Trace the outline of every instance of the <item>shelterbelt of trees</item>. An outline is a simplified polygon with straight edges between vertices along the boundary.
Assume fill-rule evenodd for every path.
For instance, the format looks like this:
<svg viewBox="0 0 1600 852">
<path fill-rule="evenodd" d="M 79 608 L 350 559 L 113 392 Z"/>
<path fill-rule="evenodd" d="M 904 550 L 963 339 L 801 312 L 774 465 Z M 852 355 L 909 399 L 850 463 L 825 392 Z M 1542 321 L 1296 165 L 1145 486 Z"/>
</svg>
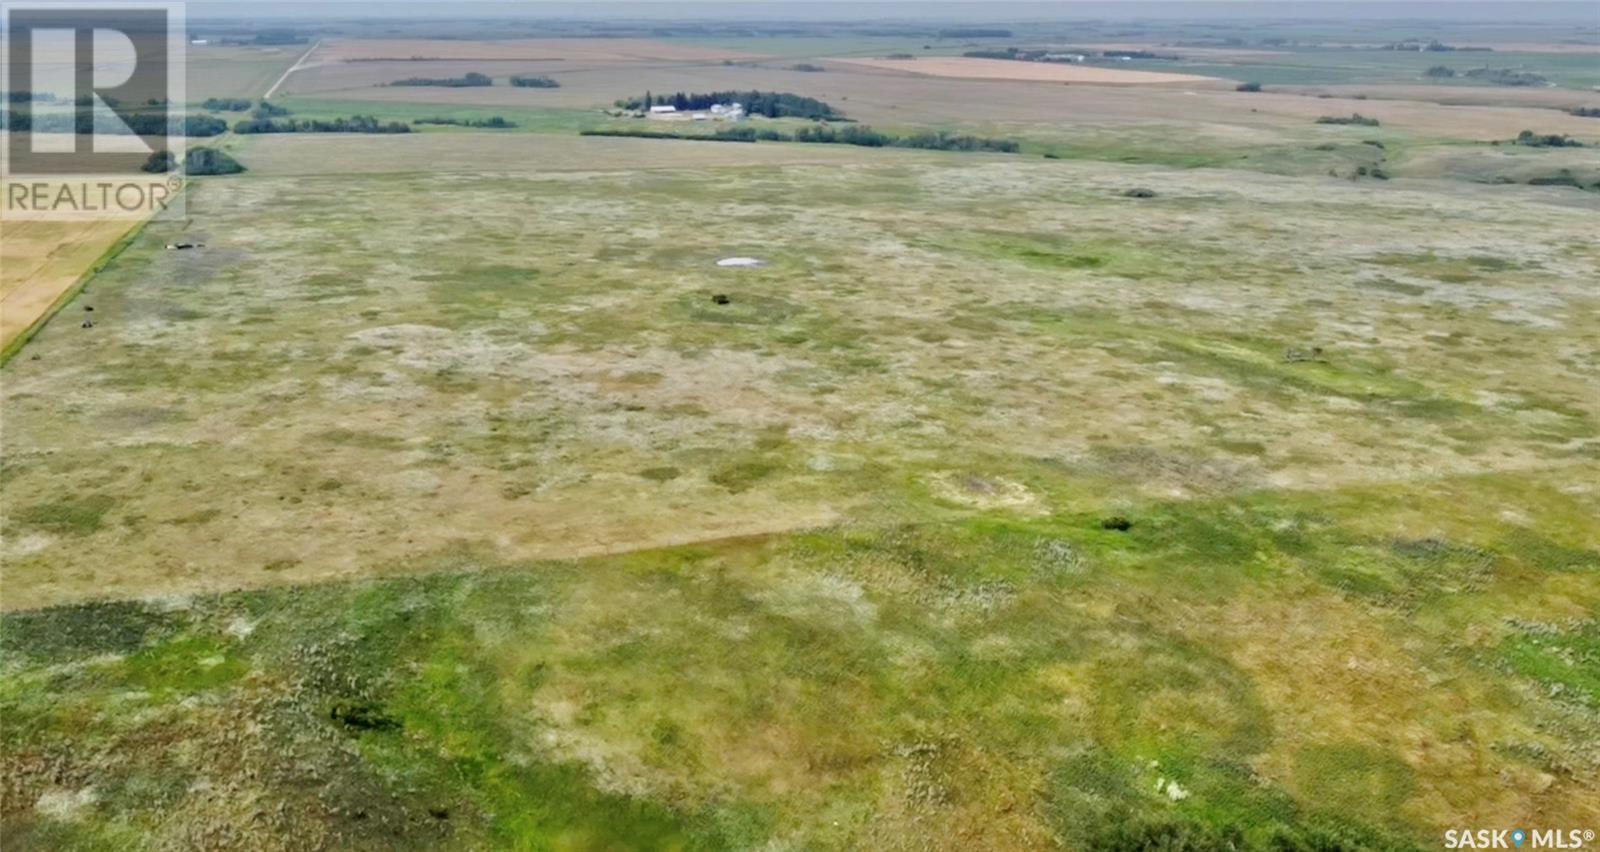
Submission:
<svg viewBox="0 0 1600 852">
<path fill-rule="evenodd" d="M 979 151 L 1014 153 L 1021 147 L 1015 140 L 990 138 L 931 131 L 902 136 L 879 132 L 865 126 L 851 125 L 837 127 L 820 126 L 800 128 L 791 134 L 772 129 L 741 126 L 722 128 L 709 135 L 633 128 L 584 130 L 581 135 L 730 142 L 752 142 L 765 141 L 822 144 L 842 144 L 866 147 L 891 147 L 956 151 Z"/>
<path fill-rule="evenodd" d="M 236 122 L 232 131 L 241 134 L 297 133 L 372 133 L 376 134 L 409 133 L 412 129 L 410 125 L 396 121 L 384 122 L 372 115 L 356 115 L 347 118 L 343 117 L 331 119 L 285 119 L 255 118 Z"/>
<path fill-rule="evenodd" d="M 214 117 L 201 115 L 166 115 L 162 113 L 136 113 L 118 116 L 120 123 L 109 119 L 97 120 L 95 116 L 70 113 L 35 114 L 21 113 L 9 110 L 0 110 L 0 129 L 22 132 L 123 135 L 181 135 L 189 137 L 207 137 L 219 135 L 227 130 L 226 122 Z"/>
<path fill-rule="evenodd" d="M 387 85 L 394 86 L 407 86 L 474 87 L 493 86 L 493 80 L 490 76 L 477 72 L 469 72 L 463 76 L 450 78 L 411 77 L 395 81 Z"/>
</svg>

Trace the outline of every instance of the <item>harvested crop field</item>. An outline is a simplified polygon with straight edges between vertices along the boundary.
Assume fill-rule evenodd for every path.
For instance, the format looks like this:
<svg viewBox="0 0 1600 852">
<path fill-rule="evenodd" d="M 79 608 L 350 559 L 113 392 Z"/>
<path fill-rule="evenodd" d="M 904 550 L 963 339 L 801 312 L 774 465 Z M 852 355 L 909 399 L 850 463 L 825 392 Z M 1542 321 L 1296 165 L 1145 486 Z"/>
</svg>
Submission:
<svg viewBox="0 0 1600 852">
<path fill-rule="evenodd" d="M 654 61 L 713 61 L 749 58 L 758 54 L 674 42 L 631 38 L 621 39 L 585 38 L 581 39 L 513 39 L 490 41 L 472 41 L 448 39 L 328 39 L 316 52 L 312 59 L 319 61 L 432 60 L 547 60 L 621 62 Z"/>
<path fill-rule="evenodd" d="M 51 309 L 114 243 L 139 223 L 113 220 L 80 222 L 44 221 L 6 221 L 3 226 L 4 235 L 0 240 L 0 351 L 4 351 Z"/>
<path fill-rule="evenodd" d="M 1110 85 L 1187 84 L 1222 84 L 1226 82 L 1210 77 L 1178 73 L 1128 70 L 1084 65 L 960 57 L 924 57 L 913 60 L 834 58 L 830 61 L 871 68 L 900 71 L 930 76 L 971 79 L 1043 82 L 1087 83 Z"/>
</svg>

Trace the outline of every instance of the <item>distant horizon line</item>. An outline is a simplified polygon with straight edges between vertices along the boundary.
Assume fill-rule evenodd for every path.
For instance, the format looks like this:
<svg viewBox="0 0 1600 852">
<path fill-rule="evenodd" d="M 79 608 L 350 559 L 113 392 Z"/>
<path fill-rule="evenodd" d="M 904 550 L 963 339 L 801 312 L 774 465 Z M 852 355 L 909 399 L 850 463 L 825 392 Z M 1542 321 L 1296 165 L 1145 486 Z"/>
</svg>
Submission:
<svg viewBox="0 0 1600 852">
<path fill-rule="evenodd" d="M 473 20 L 481 17 L 577 20 L 619 20 L 684 21 L 720 18 L 728 21 L 831 23 L 914 20 L 926 23 L 1011 22 L 1041 21 L 1066 17 L 1120 20 L 1225 18 L 1316 21 L 1358 20 L 1455 22 L 1460 24 L 1575 25 L 1600 32 L 1600 18 L 1593 0 L 1292 0 L 989 0 L 655 0 L 451 0 L 256 0 L 188 0 L 190 19 L 361 18 L 396 20 Z"/>
</svg>

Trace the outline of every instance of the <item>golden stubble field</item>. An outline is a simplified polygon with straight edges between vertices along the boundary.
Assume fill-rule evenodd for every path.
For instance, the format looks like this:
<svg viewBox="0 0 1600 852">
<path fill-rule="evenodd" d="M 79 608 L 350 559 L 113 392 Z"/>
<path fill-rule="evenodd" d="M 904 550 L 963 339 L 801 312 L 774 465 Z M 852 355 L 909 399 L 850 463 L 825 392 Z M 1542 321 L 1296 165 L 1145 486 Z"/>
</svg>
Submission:
<svg viewBox="0 0 1600 852">
<path fill-rule="evenodd" d="M 91 264 L 138 223 L 125 220 L 109 220 L 82 222 L 8 220 L 0 223 L 0 349 L 4 349 L 36 323 L 88 270 Z"/>
</svg>

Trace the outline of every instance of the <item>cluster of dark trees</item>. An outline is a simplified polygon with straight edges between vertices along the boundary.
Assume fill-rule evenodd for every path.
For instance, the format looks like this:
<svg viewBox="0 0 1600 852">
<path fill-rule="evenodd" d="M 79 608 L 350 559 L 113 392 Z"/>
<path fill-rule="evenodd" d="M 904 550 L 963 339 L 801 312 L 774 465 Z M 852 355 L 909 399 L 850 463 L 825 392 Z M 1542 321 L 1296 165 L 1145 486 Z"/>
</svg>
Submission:
<svg viewBox="0 0 1600 852">
<path fill-rule="evenodd" d="M 1531 147 L 1583 147 L 1583 143 L 1564 134 L 1538 134 L 1530 130 L 1522 130 L 1515 140 L 1514 144 Z"/>
<path fill-rule="evenodd" d="M 227 124 L 220 119 L 202 115 L 168 116 L 158 113 L 136 113 L 120 117 L 122 122 L 134 135 L 156 135 L 171 134 L 192 137 L 207 137 L 219 135 L 227 130 Z M 96 125 L 93 116 L 62 113 L 58 114 L 36 115 L 0 110 L 0 127 L 17 132 L 62 133 L 86 134 L 99 133 L 118 134 L 123 132 L 120 127 L 107 123 Z"/>
<path fill-rule="evenodd" d="M 755 140 L 726 135 L 721 131 L 713 135 L 691 135 L 659 130 L 653 130 L 638 128 L 617 128 L 613 129 L 586 129 L 579 132 L 580 136 L 593 136 L 662 139 L 679 139 L 699 141 L 719 141 L 742 142 Z"/>
<path fill-rule="evenodd" d="M 643 99 L 626 99 L 617 101 L 616 106 L 625 109 L 647 109 L 651 106 L 670 105 L 681 111 L 705 110 L 717 104 L 737 102 L 742 104 L 747 114 L 764 116 L 769 118 L 794 117 L 818 120 L 839 120 L 842 115 L 823 101 L 786 92 L 728 91 L 705 93 L 679 93 L 655 96 L 647 92 Z"/>
<path fill-rule="evenodd" d="M 989 151 L 1013 153 L 1019 149 L 1018 143 L 1012 140 L 952 134 L 942 131 L 925 131 L 906 136 L 897 136 L 876 131 L 868 127 L 851 125 L 843 127 L 817 126 L 798 129 L 793 136 L 793 141 L 829 144 L 845 144 L 869 147 L 897 147 L 940 150 Z"/>
<path fill-rule="evenodd" d="M 485 119 L 462 119 L 442 117 L 421 118 L 413 120 L 412 125 L 441 125 L 496 129 L 509 129 L 517 127 L 517 124 L 500 116 L 493 116 Z"/>
<path fill-rule="evenodd" d="M 1007 48 L 980 49 L 963 52 L 962 56 L 969 58 L 1018 60 L 1025 61 L 1038 61 L 1044 57 L 1045 51 L 1024 51 L 1014 47 Z"/>
<path fill-rule="evenodd" d="M 1425 43 L 1418 39 L 1412 39 L 1385 45 L 1380 49 L 1396 51 L 1451 52 L 1491 52 L 1493 48 L 1485 47 L 1459 47 L 1439 42 L 1438 40 L 1431 40 Z"/>
<path fill-rule="evenodd" d="M 224 37 L 218 40 L 218 44 L 229 45 L 278 46 L 309 43 L 309 37 L 299 34 L 292 30 L 278 29 L 263 31 L 249 38 L 235 37 Z"/>
<path fill-rule="evenodd" d="M 224 152 L 209 147 L 199 147 L 187 151 L 183 163 L 182 172 L 192 176 L 236 174 L 245 171 L 245 167 Z M 177 160 L 170 151 L 162 151 L 151 154 L 142 168 L 145 172 L 164 173 L 173 171 Z"/>
<path fill-rule="evenodd" d="M 1258 92 L 1262 91 L 1262 83 L 1252 81 L 1239 84 L 1236 88 L 1236 91 L 1243 92 Z"/>
<path fill-rule="evenodd" d="M 1560 168 L 1555 173 L 1531 177 L 1526 180 L 1527 185 L 1542 186 L 1566 186 L 1593 191 L 1600 191 L 1600 181 L 1596 181 L 1587 186 L 1568 168 Z M 1498 182 L 1510 182 L 1509 178 L 1502 177 Z"/>
<path fill-rule="evenodd" d="M 1569 109 L 1568 113 L 1574 116 L 1581 117 L 1585 117 L 1600 118 L 1600 108 L 1594 107 L 1576 107 L 1578 108 Z"/>
<path fill-rule="evenodd" d="M 1338 125 L 1381 126 L 1378 119 L 1364 116 L 1359 113 L 1353 113 L 1349 116 L 1322 116 L 1315 120 L 1317 124 Z"/>
<path fill-rule="evenodd" d="M 387 85 L 396 86 L 478 87 L 494 85 L 491 76 L 476 72 L 469 72 L 462 77 L 442 78 L 413 77 L 395 81 Z"/>
<path fill-rule="evenodd" d="M 1178 56 L 1174 54 L 1162 54 L 1145 50 L 1107 50 L 1100 53 L 1102 57 L 1110 59 L 1145 59 L 1178 60 Z"/>
<path fill-rule="evenodd" d="M 290 30 L 269 30 L 257 34 L 249 42 L 256 45 L 288 45 L 308 43 L 309 38 Z"/>
<path fill-rule="evenodd" d="M 668 131 L 638 129 L 594 130 L 581 131 L 581 135 L 733 142 L 775 141 L 820 144 L 841 144 L 868 147 L 891 147 L 959 151 L 984 151 L 1013 153 L 1020 149 L 1016 141 L 928 131 L 905 136 L 882 133 L 865 126 L 851 125 L 836 127 L 822 125 L 802 128 L 789 135 L 771 128 L 759 128 L 743 125 L 719 129 L 710 135 L 681 134 Z"/>
<path fill-rule="evenodd" d="M 825 67 L 809 63 L 799 63 L 794 65 L 790 66 L 790 70 L 801 72 L 806 72 L 817 73 L 826 71 Z"/>
<path fill-rule="evenodd" d="M 1484 67 L 1463 72 L 1465 77 L 1483 80 L 1497 85 L 1512 86 L 1542 86 L 1547 84 L 1548 80 L 1543 76 L 1534 72 L 1505 68 L 1492 68 Z"/>
<path fill-rule="evenodd" d="M 560 82 L 548 76 L 534 76 L 514 75 L 510 77 L 510 84 L 515 87 L 536 88 L 560 88 Z"/>
<path fill-rule="evenodd" d="M 0 96 L 0 102 L 19 103 L 65 103 L 66 100 L 48 92 L 9 91 Z M 92 106 L 96 104 L 93 96 L 84 93 L 71 102 L 77 106 Z M 116 98 L 102 95 L 99 100 L 108 106 L 115 107 L 121 105 L 122 101 Z M 167 99 L 152 99 L 145 100 L 144 105 L 152 107 L 167 104 Z"/>
<path fill-rule="evenodd" d="M 1448 66 L 1440 65 L 1435 65 L 1427 69 L 1424 73 L 1426 77 L 1445 79 L 1456 77 L 1456 71 Z"/>
<path fill-rule="evenodd" d="M 253 117 L 258 118 L 268 118 L 289 115 L 291 111 L 286 108 L 278 106 L 264 100 L 257 105 L 249 99 L 231 98 L 209 98 L 201 104 L 205 110 L 224 112 L 240 112 L 251 111 L 254 104 Z"/>
<path fill-rule="evenodd" d="M 291 119 L 275 120 L 267 118 L 258 118 L 239 121 L 233 127 L 234 132 L 244 134 L 286 133 L 363 133 L 386 134 L 412 132 L 409 124 L 393 121 L 385 123 L 374 116 L 355 115 L 348 118 L 325 119 Z"/>
<path fill-rule="evenodd" d="M 182 118 L 182 135 L 189 137 L 207 137 L 216 136 L 226 132 L 227 126 L 223 120 L 211 116 L 195 115 L 187 115 Z M 144 135 L 161 132 L 161 115 L 137 113 L 127 122 L 136 134 Z"/>
</svg>

